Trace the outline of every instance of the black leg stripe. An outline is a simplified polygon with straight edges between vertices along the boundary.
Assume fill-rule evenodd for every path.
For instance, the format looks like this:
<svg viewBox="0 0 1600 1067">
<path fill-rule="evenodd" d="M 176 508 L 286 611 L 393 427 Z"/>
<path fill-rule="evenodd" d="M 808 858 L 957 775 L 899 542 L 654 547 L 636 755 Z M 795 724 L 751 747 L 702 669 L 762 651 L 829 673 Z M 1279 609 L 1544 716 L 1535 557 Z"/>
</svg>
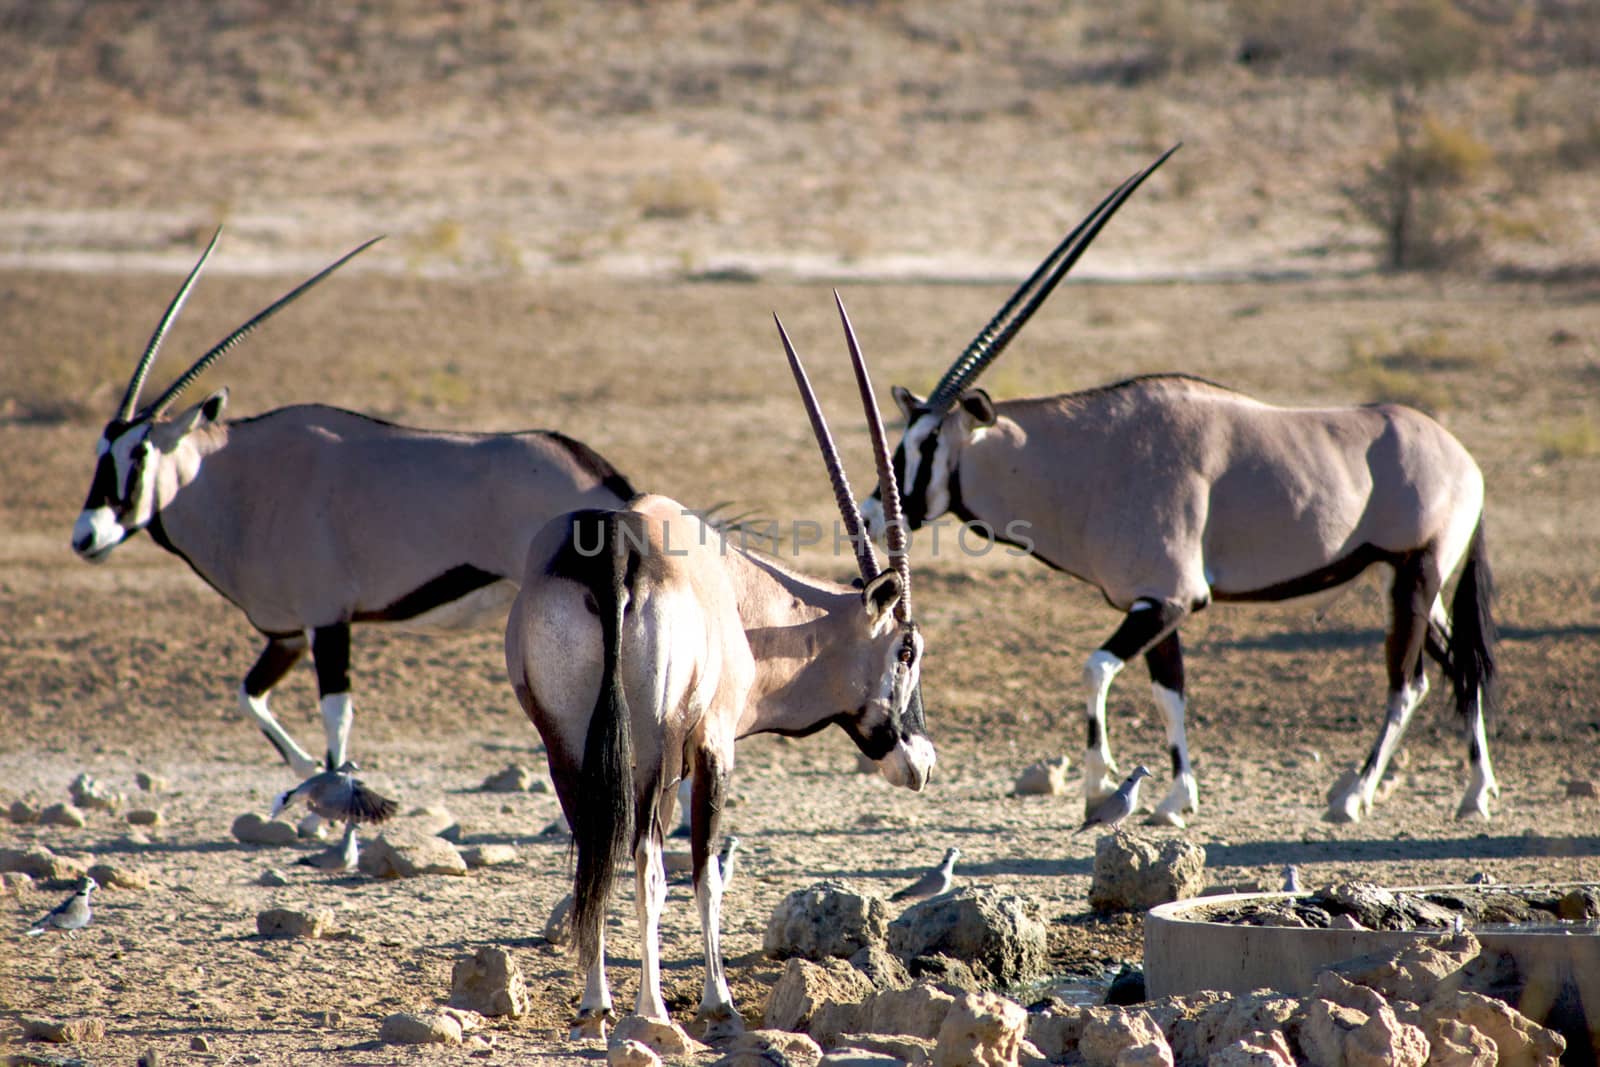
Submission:
<svg viewBox="0 0 1600 1067">
<path fill-rule="evenodd" d="M 1091 749 L 1095 749 L 1099 747 L 1102 741 L 1100 730 L 1100 725 L 1097 719 L 1092 716 L 1087 718 L 1087 731 L 1086 748 Z"/>
<path fill-rule="evenodd" d="M 347 622 L 318 628 L 314 631 L 312 651 L 318 682 L 319 696 L 348 692 L 350 688 L 349 668 L 350 646 L 350 627 Z"/>
</svg>

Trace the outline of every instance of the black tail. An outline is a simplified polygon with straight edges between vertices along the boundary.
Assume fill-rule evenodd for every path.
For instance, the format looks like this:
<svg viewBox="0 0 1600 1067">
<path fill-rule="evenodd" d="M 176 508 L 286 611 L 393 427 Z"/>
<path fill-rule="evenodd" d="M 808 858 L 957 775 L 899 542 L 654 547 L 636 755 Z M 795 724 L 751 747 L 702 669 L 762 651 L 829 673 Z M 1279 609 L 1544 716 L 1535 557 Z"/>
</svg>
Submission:
<svg viewBox="0 0 1600 1067">
<path fill-rule="evenodd" d="M 629 575 L 635 568 L 636 545 L 619 527 L 623 518 L 619 513 L 590 511 L 574 516 L 573 535 L 578 545 L 599 546 L 599 555 L 609 565 L 597 567 L 591 590 L 595 597 L 603 638 L 603 671 L 599 694 L 588 726 L 578 792 L 581 799 L 572 828 L 577 852 L 572 929 L 581 967 L 587 971 L 599 952 L 601 931 L 617 867 L 630 850 L 633 833 L 633 748 L 629 710 L 618 672 L 622 649 L 622 619 L 630 597 Z"/>
<path fill-rule="evenodd" d="M 1492 610 L 1494 589 L 1481 519 L 1472 539 L 1451 605 L 1451 632 L 1445 666 L 1451 681 L 1458 712 L 1465 718 L 1468 714 L 1473 700 L 1477 699 L 1484 715 L 1488 715 L 1497 668 L 1495 654 L 1496 630 Z"/>
</svg>

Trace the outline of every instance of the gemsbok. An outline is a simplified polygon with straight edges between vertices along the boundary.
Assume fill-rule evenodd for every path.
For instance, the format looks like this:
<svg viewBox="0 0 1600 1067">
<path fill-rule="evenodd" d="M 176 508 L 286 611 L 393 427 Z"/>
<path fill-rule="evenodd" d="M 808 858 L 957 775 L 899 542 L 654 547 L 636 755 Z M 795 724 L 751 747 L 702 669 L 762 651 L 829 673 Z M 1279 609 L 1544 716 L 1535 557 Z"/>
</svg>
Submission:
<svg viewBox="0 0 1600 1067">
<path fill-rule="evenodd" d="M 1177 629 L 1188 616 L 1215 602 L 1276 602 L 1331 593 L 1377 563 L 1392 571 L 1386 719 L 1365 763 L 1331 787 L 1327 819 L 1352 822 L 1365 814 L 1411 715 L 1427 690 L 1423 651 L 1443 665 L 1468 734 L 1469 783 L 1457 815 L 1489 817 L 1489 797 L 1499 793 L 1487 749 L 1485 718 L 1495 668 L 1491 577 L 1483 530 L 1484 483 L 1478 467 L 1460 442 L 1428 416 L 1399 404 L 1284 409 L 1181 373 L 1149 375 L 1066 395 L 996 402 L 974 385 L 1127 198 L 1176 148 L 1117 188 L 1061 242 L 960 355 L 925 399 L 896 386 L 893 394 L 907 424 L 894 458 L 905 522 L 912 531 L 945 514 L 1009 541 L 1051 567 L 1091 583 L 1126 616 L 1086 664 L 1087 718 L 1084 791 L 1089 811 L 1117 787 L 1105 724 L 1105 701 L 1112 680 L 1130 659 L 1143 655 L 1166 727 L 1174 782 L 1149 821 L 1176 824 L 1199 804 L 1184 731 L 1184 672 Z M 862 509 L 875 535 L 886 521 L 877 491 Z M 1460 577 L 1447 614 L 1441 598 L 1443 585 L 1459 567 Z"/>
<path fill-rule="evenodd" d="M 136 410 L 141 387 L 165 336 L 221 235 L 219 230 L 169 305 L 144 350 L 117 410 L 98 441 L 95 473 L 71 541 L 80 557 L 97 563 L 142 528 L 242 611 L 268 642 L 239 689 L 238 703 L 300 777 L 313 774 L 320 764 L 295 742 L 268 709 L 268 694 L 310 647 L 316 672 L 328 770 L 345 764 L 352 719 L 348 661 L 352 623 L 389 623 L 440 628 L 502 625 L 534 532 L 551 517 L 582 506 L 617 506 L 635 495 L 629 482 L 591 448 L 557 433 L 474 434 L 411 429 L 322 404 L 294 405 L 235 421 L 221 420 L 228 393 L 224 388 L 174 416 L 167 413 L 189 384 L 263 322 L 374 242 L 367 241 L 279 299 L 209 350 L 153 402 Z"/>
<path fill-rule="evenodd" d="M 680 775 L 690 776 L 692 878 L 704 941 L 705 979 L 698 1013 L 712 1032 L 739 1027 L 718 944 L 723 880 L 712 853 L 738 739 L 764 731 L 802 737 L 837 722 L 892 783 L 921 791 L 936 759 L 925 725 L 919 687 L 923 639 L 912 617 L 909 568 L 902 537 L 890 535 L 891 567 L 880 569 L 819 406 L 780 321 L 779 329 L 861 570 L 859 587 L 801 575 L 768 556 L 734 544 L 670 498 L 643 495 L 624 509 L 583 509 L 550 522 L 534 543 L 505 635 L 509 683 L 544 741 L 558 798 L 575 834 L 573 936 L 586 981 L 573 1036 L 603 1036 L 611 1013 L 603 924 L 617 866 L 630 852 L 634 859 L 642 971 L 635 1012 L 657 1020 L 669 1018 L 660 987 L 659 919 L 667 892 L 662 849 Z M 839 307 L 874 443 L 880 486 L 896 501 L 887 442 L 861 355 L 841 302 Z"/>
</svg>

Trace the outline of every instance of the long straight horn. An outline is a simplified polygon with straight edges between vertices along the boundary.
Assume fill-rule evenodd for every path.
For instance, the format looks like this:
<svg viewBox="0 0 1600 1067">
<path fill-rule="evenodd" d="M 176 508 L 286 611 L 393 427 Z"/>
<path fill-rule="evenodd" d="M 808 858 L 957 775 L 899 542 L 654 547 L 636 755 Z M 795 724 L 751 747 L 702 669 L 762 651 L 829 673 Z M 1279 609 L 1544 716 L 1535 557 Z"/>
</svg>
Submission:
<svg viewBox="0 0 1600 1067">
<path fill-rule="evenodd" d="M 220 236 L 223 229 L 219 226 L 199 259 L 168 306 L 151 337 L 128 385 L 117 412 L 116 420 L 125 422 L 133 415 L 139 393 L 168 330 L 180 311 Z"/>
<path fill-rule="evenodd" d="M 780 319 L 774 313 L 774 319 L 830 478 L 846 534 L 854 546 L 862 578 L 869 581 L 880 573 L 876 554 L 870 539 L 865 533 L 861 515 L 849 486 L 847 477 L 822 411 L 810 384 L 808 377 Z"/>
<path fill-rule="evenodd" d="M 953 363 L 928 398 L 927 406 L 934 411 L 949 409 L 956 399 L 1001 352 L 1070 270 L 1105 225 L 1132 193 L 1181 146 L 1181 142 L 1169 149 L 1147 167 L 1131 176 L 1115 189 L 1058 244 L 1028 279 L 1021 285 Z M 1017 310 L 1025 298 L 1028 302 Z"/>
<path fill-rule="evenodd" d="M 273 315 L 354 257 L 382 239 L 382 235 L 372 238 L 353 249 L 270 305 L 234 331 L 207 352 L 166 390 L 148 409 L 152 417 L 159 417 L 177 397 L 214 363 Z"/>
<path fill-rule="evenodd" d="M 911 618 L 910 568 L 907 553 L 907 538 L 898 486 L 888 442 L 870 378 L 855 332 L 839 293 L 835 290 L 834 295 L 843 326 L 865 412 L 872 444 L 885 523 L 885 532 L 890 561 L 900 578 L 900 598 L 894 610 L 900 622 L 909 622 Z"/>
</svg>

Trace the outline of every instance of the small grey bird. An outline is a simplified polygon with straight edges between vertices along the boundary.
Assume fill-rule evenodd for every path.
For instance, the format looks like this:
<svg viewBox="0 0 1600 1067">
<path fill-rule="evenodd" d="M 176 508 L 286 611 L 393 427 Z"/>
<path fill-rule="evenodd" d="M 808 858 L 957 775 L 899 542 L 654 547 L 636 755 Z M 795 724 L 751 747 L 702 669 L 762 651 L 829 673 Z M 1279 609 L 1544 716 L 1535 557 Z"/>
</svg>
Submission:
<svg viewBox="0 0 1600 1067">
<path fill-rule="evenodd" d="M 723 888 L 727 888 L 733 876 L 735 864 L 734 854 L 740 843 L 740 839 L 734 835 L 727 835 L 724 840 L 722 848 L 716 858 Z"/>
<path fill-rule="evenodd" d="M 1297 867 L 1292 864 L 1286 864 L 1282 870 L 1283 882 L 1281 891 L 1291 893 L 1302 893 L 1303 889 L 1299 879 Z"/>
<path fill-rule="evenodd" d="M 949 891 L 953 883 L 953 870 L 960 853 L 959 848 L 951 847 L 945 853 L 939 865 L 929 871 L 916 881 L 895 893 L 889 898 L 893 901 L 920 901 L 940 895 Z"/>
<path fill-rule="evenodd" d="M 395 815 L 397 803 L 369 789 L 354 775 L 360 768 L 352 761 L 347 761 L 336 770 L 327 770 L 312 776 L 294 788 L 279 795 L 274 802 L 271 813 L 274 818 L 294 802 L 302 802 L 314 814 L 328 821 L 346 823 L 345 836 L 340 845 L 307 861 L 310 865 L 322 867 L 337 866 L 349 871 L 357 865 L 358 855 L 356 829 L 359 824 L 380 824 Z"/>
<path fill-rule="evenodd" d="M 1142 779 L 1150 776 L 1150 772 L 1142 765 L 1138 765 L 1115 792 L 1089 813 L 1078 829 L 1073 832 L 1074 836 L 1092 827 L 1099 826 L 1114 829 L 1136 810 L 1138 801 L 1138 788 Z"/>
<path fill-rule="evenodd" d="M 39 936 L 52 929 L 64 931 L 71 937 L 76 937 L 76 932 L 89 924 L 92 917 L 90 902 L 90 892 L 100 887 L 95 879 L 86 875 L 75 892 L 25 931 L 30 936 Z"/>
</svg>

